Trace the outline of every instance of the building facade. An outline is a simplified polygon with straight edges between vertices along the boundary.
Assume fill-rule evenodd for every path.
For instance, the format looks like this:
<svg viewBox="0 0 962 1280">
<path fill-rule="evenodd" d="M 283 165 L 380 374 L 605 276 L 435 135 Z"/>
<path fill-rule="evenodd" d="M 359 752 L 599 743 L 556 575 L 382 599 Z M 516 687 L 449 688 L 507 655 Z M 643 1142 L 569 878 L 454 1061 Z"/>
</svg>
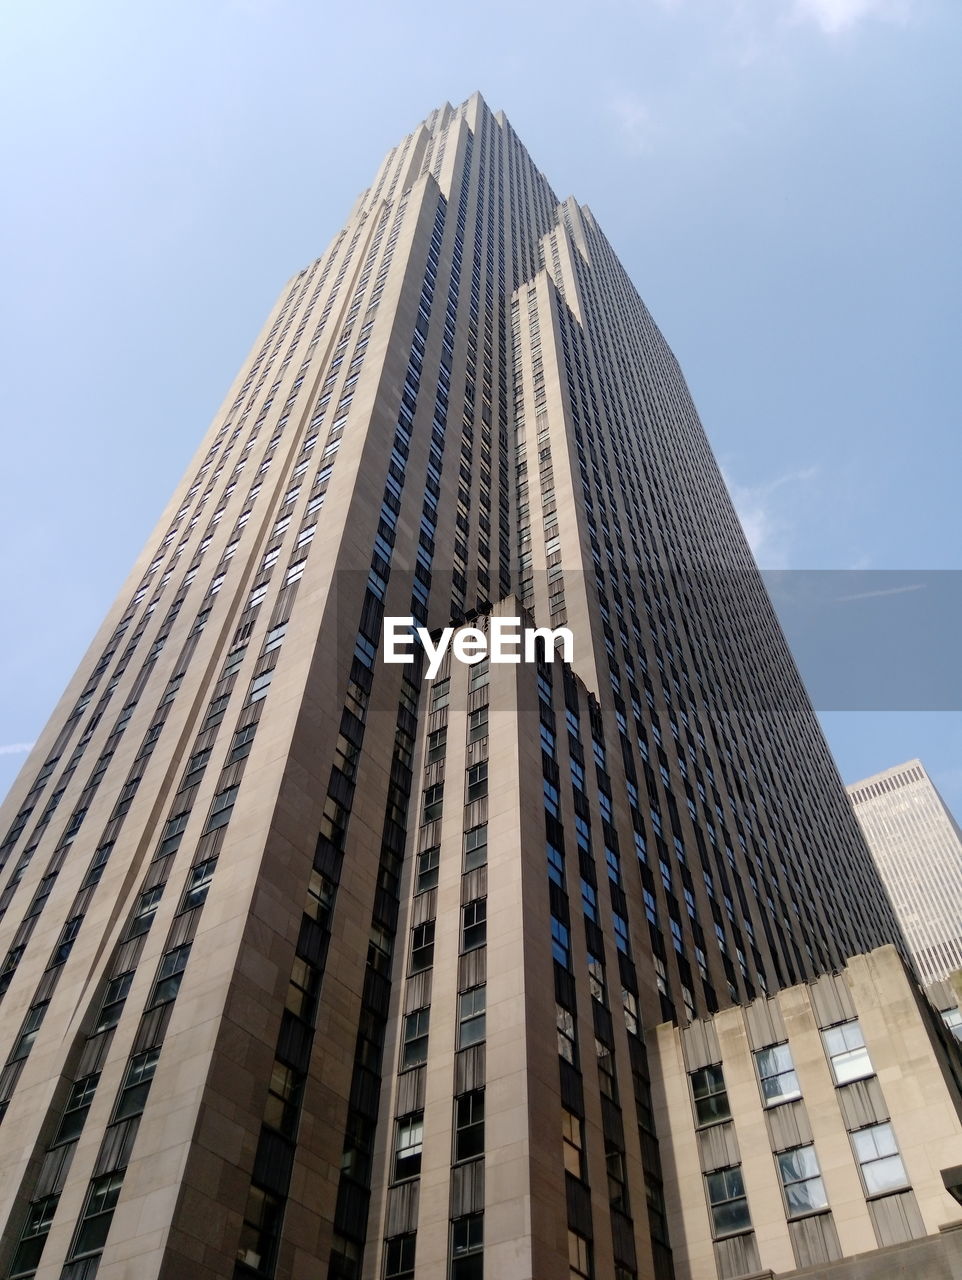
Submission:
<svg viewBox="0 0 962 1280">
<path fill-rule="evenodd" d="M 557 198 L 505 119 L 477 96 L 436 111 L 389 154 L 326 253 L 288 283 L 136 566 L 23 769 L 0 817 L 0 1275 L 50 1280 L 476 1277 L 668 1277 L 672 1260 L 643 1033 L 669 1017 L 683 1023 L 838 967 L 846 957 L 901 937 L 749 552 L 675 360 L 587 207 Z M 430 630 L 473 622 L 478 634 L 513 615 L 574 634 L 572 660 L 469 665 L 449 657 L 438 674 L 383 660 L 383 618 L 409 617 Z"/>
<path fill-rule="evenodd" d="M 962 1148 L 962 1067 L 957 1050 L 892 947 L 852 959 L 844 970 L 679 1028 L 664 1023 L 651 1038 L 651 1070 L 677 1280 L 756 1275 L 787 1277 L 800 1274 L 866 1280 L 911 1274 L 925 1280 L 945 1280 L 962 1274 L 962 1208 L 957 1200 Z"/>
<path fill-rule="evenodd" d="M 915 759 L 882 772 L 848 787 L 857 818 L 879 870 L 920 975 L 924 984 L 935 983 L 962 968 L 962 833 L 919 759 Z"/>
</svg>

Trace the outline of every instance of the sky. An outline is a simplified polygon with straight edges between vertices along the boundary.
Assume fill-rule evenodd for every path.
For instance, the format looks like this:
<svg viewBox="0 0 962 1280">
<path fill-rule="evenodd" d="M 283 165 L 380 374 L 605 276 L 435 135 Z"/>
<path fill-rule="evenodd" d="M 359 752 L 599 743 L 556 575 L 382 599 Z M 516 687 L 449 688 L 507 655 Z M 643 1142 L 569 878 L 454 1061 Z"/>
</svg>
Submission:
<svg viewBox="0 0 962 1280">
<path fill-rule="evenodd" d="M 962 570 L 958 517 L 961 399 L 958 351 L 962 307 L 961 6 L 956 0 L 595 0 L 589 3 L 357 3 L 333 6 L 310 0 L 7 0 L 0 9 L 0 158 L 6 191 L 0 206 L 0 355 L 5 402 L 0 498 L 0 795 L 13 780 L 177 483 L 286 279 L 323 251 L 388 149 L 435 107 L 480 89 L 493 107 L 503 109 L 560 197 L 572 194 L 592 208 L 678 357 L 762 568 L 782 570 Z M 962 815 L 962 711 L 888 711 L 882 690 L 877 711 L 826 711 L 822 725 L 847 783 L 919 755 L 957 815 Z"/>
</svg>

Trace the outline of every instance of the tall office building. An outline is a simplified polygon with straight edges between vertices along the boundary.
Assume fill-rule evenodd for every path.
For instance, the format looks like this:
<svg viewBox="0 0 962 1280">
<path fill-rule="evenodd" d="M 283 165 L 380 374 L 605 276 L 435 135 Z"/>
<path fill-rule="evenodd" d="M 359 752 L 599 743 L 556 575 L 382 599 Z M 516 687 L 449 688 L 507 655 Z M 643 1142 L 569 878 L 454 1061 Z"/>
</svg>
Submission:
<svg viewBox="0 0 962 1280">
<path fill-rule="evenodd" d="M 674 359 L 587 207 L 557 198 L 505 119 L 477 97 L 436 111 L 389 154 L 326 253 L 287 284 L 176 493 L 14 787 L 1 825 L 0 1275 L 49 1280 L 352 1277 L 663 1277 L 671 1268 L 644 1044 L 645 1029 L 671 1016 L 681 1023 L 814 975 L 899 934 Z M 408 616 L 430 629 L 475 620 L 478 644 L 511 617 L 573 632 L 572 661 L 467 664 L 448 654 L 439 672 L 384 661 L 383 618 Z"/>
<path fill-rule="evenodd" d="M 890 898 L 922 981 L 929 985 L 962 968 L 962 832 L 919 759 L 914 759 L 853 784 L 848 789 L 858 820 Z"/>
</svg>

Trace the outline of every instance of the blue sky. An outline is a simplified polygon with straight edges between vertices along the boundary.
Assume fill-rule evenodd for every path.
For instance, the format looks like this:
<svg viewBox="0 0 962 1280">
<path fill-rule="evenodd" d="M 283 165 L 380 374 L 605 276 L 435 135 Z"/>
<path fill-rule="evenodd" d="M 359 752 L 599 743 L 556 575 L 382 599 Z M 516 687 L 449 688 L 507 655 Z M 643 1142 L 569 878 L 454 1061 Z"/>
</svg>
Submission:
<svg viewBox="0 0 962 1280">
<path fill-rule="evenodd" d="M 437 104 L 480 90 L 506 112 L 556 189 L 591 205 L 679 358 L 762 565 L 775 568 L 959 569 L 960 384 L 962 173 L 960 159 L 962 6 L 954 0 L 595 0 L 595 4 L 318 4 L 308 0 L 90 0 L 8 0 L 0 12 L 0 160 L 7 190 L 2 206 L 5 441 L 0 485 L 0 584 L 7 622 L 1 631 L 0 792 L 14 777 L 180 476 L 285 279 L 324 249 L 386 150 Z M 962 713 L 826 713 L 823 724 L 847 782 L 919 754 L 957 812 L 962 812 Z"/>
</svg>

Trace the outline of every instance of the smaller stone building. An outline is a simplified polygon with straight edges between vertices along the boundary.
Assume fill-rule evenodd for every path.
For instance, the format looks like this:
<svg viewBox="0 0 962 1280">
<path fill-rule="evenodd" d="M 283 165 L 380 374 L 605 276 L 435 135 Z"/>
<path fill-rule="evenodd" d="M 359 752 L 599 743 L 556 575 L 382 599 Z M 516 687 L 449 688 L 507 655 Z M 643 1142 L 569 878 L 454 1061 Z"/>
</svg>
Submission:
<svg viewBox="0 0 962 1280">
<path fill-rule="evenodd" d="M 663 1165 L 666 1202 L 677 1280 L 812 1276 L 843 1280 L 885 1280 L 906 1275 L 916 1280 L 954 1280 L 962 1274 L 962 1169 L 962 1064 L 955 1041 L 890 945 L 851 959 L 844 970 L 679 1028 L 663 1023 L 649 1038 L 653 1097 Z"/>
</svg>

